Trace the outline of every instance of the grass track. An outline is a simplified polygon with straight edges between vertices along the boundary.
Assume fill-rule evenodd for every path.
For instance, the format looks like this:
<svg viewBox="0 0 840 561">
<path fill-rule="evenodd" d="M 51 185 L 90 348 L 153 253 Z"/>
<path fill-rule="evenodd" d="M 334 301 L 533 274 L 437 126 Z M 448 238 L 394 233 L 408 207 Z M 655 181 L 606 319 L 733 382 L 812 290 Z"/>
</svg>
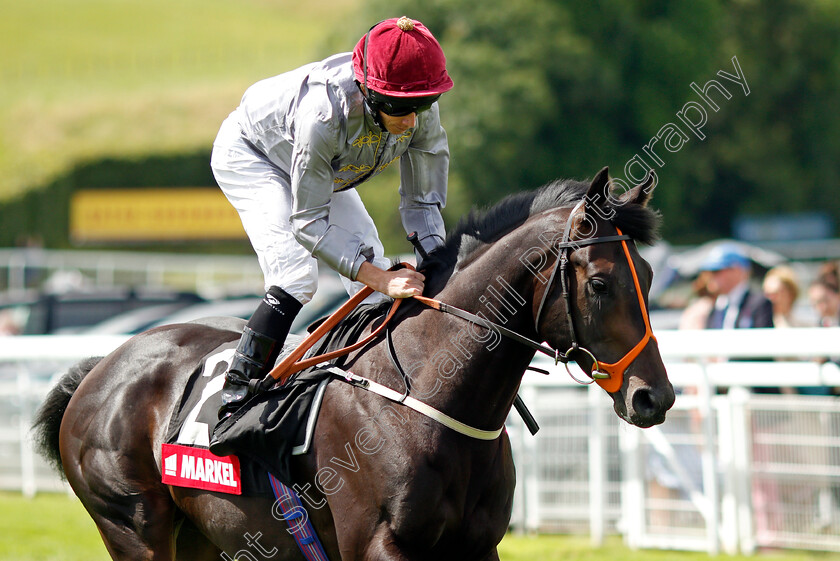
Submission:
<svg viewBox="0 0 840 561">
<path fill-rule="evenodd" d="M 31 501 L 13 493 L 0 493 L 0 561 L 107 561 L 109 558 L 92 521 L 76 499 L 61 494 L 41 494 Z M 711 557 L 703 553 L 692 553 L 669 551 L 632 551 L 623 546 L 619 538 L 611 538 L 604 547 L 592 548 L 587 537 L 571 536 L 549 536 L 529 537 L 507 536 L 500 546 L 501 561 L 706 561 L 710 560 L 741 561 L 748 559 L 757 559 L 773 561 L 840 561 L 840 555 L 795 552 L 766 553 L 758 557 L 725 556 Z"/>
<path fill-rule="evenodd" d="M 20 494 L 0 493 L 0 557 L 1 561 L 106 561 L 110 559 L 93 522 L 76 498 L 58 494 L 41 494 L 32 500 L 23 498 Z"/>
</svg>

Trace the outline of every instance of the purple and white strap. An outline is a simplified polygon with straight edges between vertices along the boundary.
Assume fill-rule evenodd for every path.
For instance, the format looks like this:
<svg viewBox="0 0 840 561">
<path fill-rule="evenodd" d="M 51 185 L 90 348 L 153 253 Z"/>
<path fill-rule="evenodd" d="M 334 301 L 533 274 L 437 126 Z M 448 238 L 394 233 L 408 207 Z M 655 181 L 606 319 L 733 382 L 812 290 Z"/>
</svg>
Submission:
<svg viewBox="0 0 840 561">
<path fill-rule="evenodd" d="M 329 561 L 322 545 L 297 494 L 269 473 L 269 480 L 281 514 L 288 526 L 288 531 L 294 538 L 300 550 L 307 561 Z"/>
</svg>

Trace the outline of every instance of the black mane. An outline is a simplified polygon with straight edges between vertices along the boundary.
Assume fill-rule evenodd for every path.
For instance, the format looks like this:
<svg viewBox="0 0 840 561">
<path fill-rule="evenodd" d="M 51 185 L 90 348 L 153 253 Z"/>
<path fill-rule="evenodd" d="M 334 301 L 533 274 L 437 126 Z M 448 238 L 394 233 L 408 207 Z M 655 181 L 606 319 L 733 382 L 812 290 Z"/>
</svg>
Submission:
<svg viewBox="0 0 840 561">
<path fill-rule="evenodd" d="M 556 208 L 571 207 L 585 197 L 591 182 L 566 179 L 554 181 L 535 190 L 519 192 L 506 197 L 491 207 L 481 210 L 473 209 L 461 219 L 448 234 L 444 246 L 436 251 L 424 264 L 424 268 L 431 273 L 444 274 L 448 278 L 458 263 L 466 259 L 478 249 L 497 240 L 521 225 L 530 217 L 543 211 Z M 605 211 L 613 216 L 611 222 L 636 241 L 649 245 L 658 240 L 659 212 L 637 204 L 610 205 Z"/>
</svg>

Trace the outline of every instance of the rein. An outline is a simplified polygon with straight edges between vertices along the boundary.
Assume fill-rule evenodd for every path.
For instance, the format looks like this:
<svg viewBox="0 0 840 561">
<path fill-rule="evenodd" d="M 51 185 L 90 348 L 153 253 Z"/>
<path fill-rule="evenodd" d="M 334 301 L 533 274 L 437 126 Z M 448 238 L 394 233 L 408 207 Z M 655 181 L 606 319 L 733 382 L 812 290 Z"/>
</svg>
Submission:
<svg viewBox="0 0 840 561">
<path fill-rule="evenodd" d="M 605 236 L 577 241 L 569 241 L 571 218 L 580 206 L 582 201 L 572 211 L 561 242 L 555 246 L 560 252 L 546 286 L 535 319 L 537 329 L 548 296 L 559 272 L 562 295 L 566 303 L 566 316 L 572 344 L 564 353 L 487 319 L 436 299 L 423 296 L 413 296 L 415 300 L 433 309 L 452 315 L 494 331 L 521 344 L 554 358 L 556 364 L 564 362 L 568 375 L 581 384 L 596 382 L 608 392 L 615 392 L 621 387 L 625 370 L 638 356 L 651 339 L 656 340 L 653 335 L 636 270 L 626 241 L 632 239 L 616 228 L 618 235 Z M 567 269 L 571 252 L 582 247 L 620 241 L 632 275 L 645 326 L 645 333 L 641 340 L 619 360 L 613 363 L 600 362 L 592 352 L 578 343 L 572 310 Z M 347 347 L 302 360 L 303 355 L 374 290 L 366 286 L 346 302 L 311 333 L 260 382 L 260 387 L 267 387 L 275 382 L 283 383 L 294 373 L 350 353 L 364 346 L 381 334 L 404 299 L 395 299 L 383 322 L 365 338 Z M 572 354 L 577 352 L 587 355 L 592 360 L 591 381 L 584 381 L 577 378 L 569 368 Z M 406 268 L 412 265 L 403 264 Z"/>
<path fill-rule="evenodd" d="M 556 364 L 559 362 L 565 362 L 568 360 L 567 356 L 552 348 L 522 335 L 501 325 L 459 308 L 432 298 L 421 296 L 413 296 L 414 299 L 433 309 L 450 314 L 491 330 L 496 331 L 502 335 L 554 358 Z"/>
<path fill-rule="evenodd" d="M 288 355 L 270 371 L 260 383 L 261 388 L 275 382 L 283 383 L 294 373 L 350 353 L 362 347 L 378 336 L 386 327 L 404 299 L 395 299 L 383 322 L 365 338 L 349 346 L 302 360 L 303 355 L 344 318 L 351 311 L 369 295 L 374 291 L 370 287 L 365 287 L 334 312 L 311 333 Z M 413 296 L 415 300 L 433 309 L 456 316 L 501 334 L 522 344 L 555 358 L 555 364 L 568 361 L 567 356 L 552 348 L 524 336 L 501 325 L 441 301 L 423 296 Z M 404 263 L 404 267 L 412 267 Z"/>
<path fill-rule="evenodd" d="M 260 387 L 264 388 L 276 381 L 282 384 L 294 373 L 347 354 L 362 347 L 379 335 L 386 326 L 404 299 L 395 299 L 383 322 L 365 338 L 349 346 L 306 359 L 300 360 L 307 351 L 343 319 L 348 313 L 354 309 L 368 296 L 374 292 L 370 287 L 364 287 L 324 321 L 311 333 L 288 355 L 270 371 L 260 383 Z"/>
<path fill-rule="evenodd" d="M 583 204 L 583 199 L 572 209 L 566 224 L 561 242 L 555 246 L 559 253 L 543 293 L 535 318 L 535 327 L 537 331 L 548 296 L 559 272 L 561 293 L 566 305 L 566 318 L 572 345 L 564 353 L 534 340 L 492 321 L 452 305 L 424 296 L 413 296 L 415 300 L 433 309 L 452 315 L 494 331 L 508 338 L 554 358 L 556 364 L 563 362 L 570 377 L 581 384 L 596 383 L 609 393 L 618 391 L 622 387 L 625 370 L 639 355 L 651 339 L 655 342 L 637 273 L 627 243 L 631 238 L 616 227 L 617 235 L 604 236 L 576 241 L 570 240 L 573 217 Z M 599 361 L 592 352 L 578 343 L 572 310 L 568 271 L 571 253 L 583 247 L 610 242 L 620 242 L 631 272 L 645 326 L 645 333 L 640 341 L 618 361 L 611 363 Z M 385 330 L 391 345 L 387 326 L 404 299 L 395 299 L 382 323 L 366 337 L 352 345 L 320 355 L 301 360 L 305 353 L 374 290 L 366 286 L 346 302 L 323 322 L 259 382 L 259 387 L 266 388 L 276 382 L 283 383 L 294 373 L 350 353 L 368 344 Z M 403 395 L 368 380 L 356 377 L 353 384 L 373 391 L 400 403 L 412 402 L 412 407 L 453 429 L 474 438 L 491 439 L 501 431 L 481 431 L 463 424 L 435 410 L 433 415 L 421 409 L 430 407 L 408 396 L 408 387 Z M 571 354 L 580 352 L 588 356 L 592 362 L 589 382 L 580 380 L 570 371 Z M 404 262 L 403 267 L 413 268 Z M 398 371 L 403 372 L 395 361 Z"/>
</svg>

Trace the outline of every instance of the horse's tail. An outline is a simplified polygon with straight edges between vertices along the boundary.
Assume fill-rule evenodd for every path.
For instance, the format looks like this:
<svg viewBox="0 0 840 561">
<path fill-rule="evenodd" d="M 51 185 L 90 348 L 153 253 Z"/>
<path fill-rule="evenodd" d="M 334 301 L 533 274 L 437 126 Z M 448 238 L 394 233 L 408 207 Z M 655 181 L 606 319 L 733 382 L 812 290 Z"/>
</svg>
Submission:
<svg viewBox="0 0 840 561">
<path fill-rule="evenodd" d="M 79 362 L 67 371 L 50 391 L 36 414 L 32 427 L 36 449 L 57 470 L 60 475 L 64 477 L 59 446 L 59 432 L 62 419 L 70 399 L 86 375 L 101 361 L 103 357 L 90 357 Z"/>
</svg>

